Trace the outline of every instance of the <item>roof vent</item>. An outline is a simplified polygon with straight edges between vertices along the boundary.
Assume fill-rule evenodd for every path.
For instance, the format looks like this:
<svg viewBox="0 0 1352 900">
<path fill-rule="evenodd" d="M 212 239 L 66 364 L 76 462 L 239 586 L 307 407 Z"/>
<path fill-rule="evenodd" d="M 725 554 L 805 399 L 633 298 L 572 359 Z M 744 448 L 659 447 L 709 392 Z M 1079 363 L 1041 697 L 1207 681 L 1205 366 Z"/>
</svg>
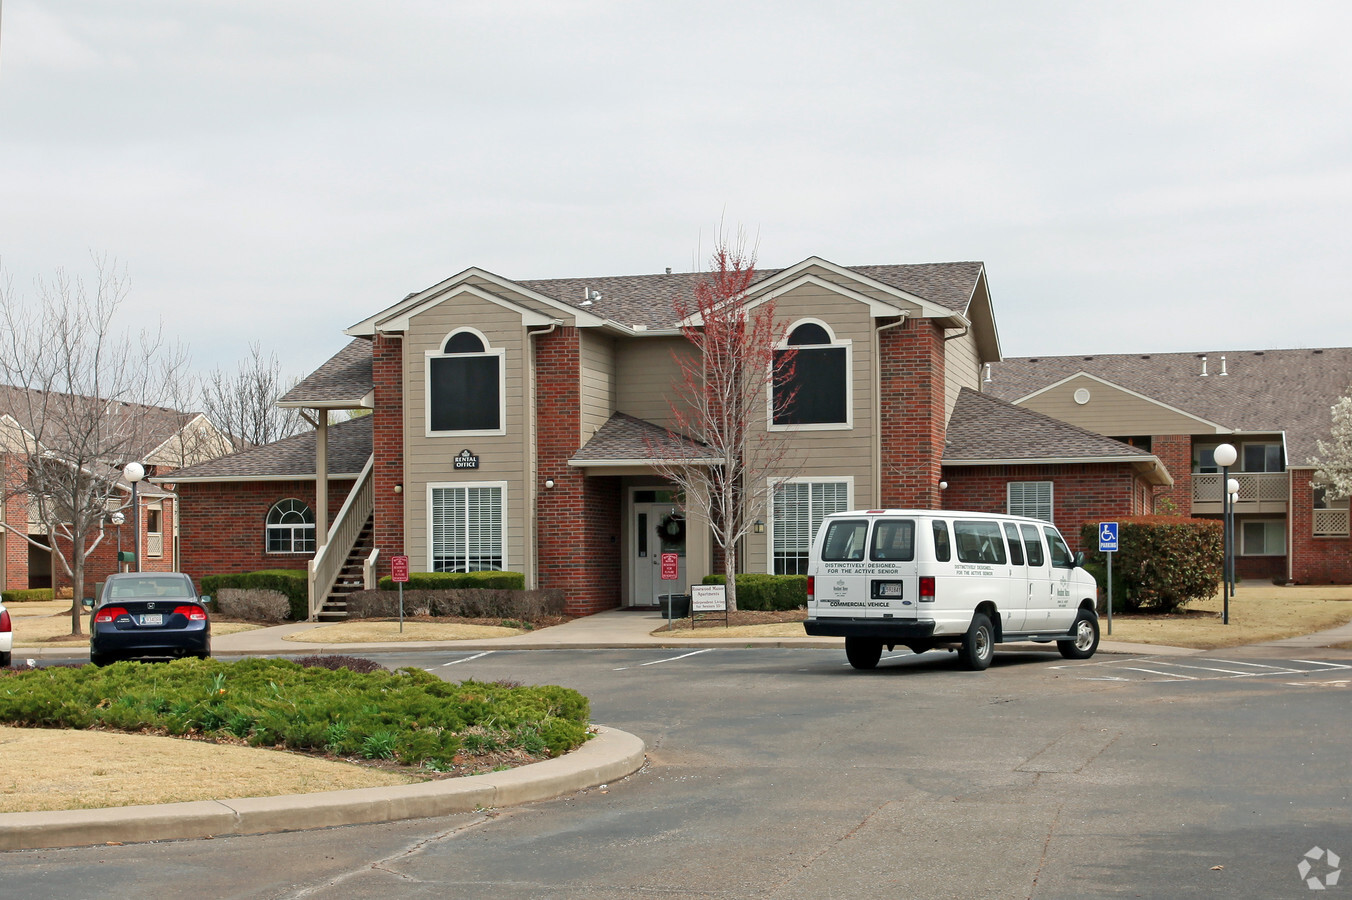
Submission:
<svg viewBox="0 0 1352 900">
<path fill-rule="evenodd" d="M 1322 354 L 1324 351 L 1321 349 L 1316 349 L 1312 352 L 1317 355 Z"/>
<path fill-rule="evenodd" d="M 582 300 L 580 303 L 581 306 L 590 306 L 602 296 L 600 292 L 586 288 L 584 288 L 584 295 Z"/>
<path fill-rule="evenodd" d="M 983 384 L 989 384 L 993 382 L 991 364 L 986 362 L 984 369 Z"/>
<path fill-rule="evenodd" d="M 1219 374 L 1221 377 L 1227 376 L 1227 368 L 1226 357 L 1222 354 L 1221 361 L 1221 370 Z"/>
<path fill-rule="evenodd" d="M 1207 366 L 1207 358 L 1204 354 L 1199 358 L 1201 359 L 1202 367 L 1200 375 L 1202 377 L 1208 377 Z"/>
<path fill-rule="evenodd" d="M 666 267 L 664 272 L 668 275 L 672 274 L 672 268 L 670 267 Z"/>
</svg>

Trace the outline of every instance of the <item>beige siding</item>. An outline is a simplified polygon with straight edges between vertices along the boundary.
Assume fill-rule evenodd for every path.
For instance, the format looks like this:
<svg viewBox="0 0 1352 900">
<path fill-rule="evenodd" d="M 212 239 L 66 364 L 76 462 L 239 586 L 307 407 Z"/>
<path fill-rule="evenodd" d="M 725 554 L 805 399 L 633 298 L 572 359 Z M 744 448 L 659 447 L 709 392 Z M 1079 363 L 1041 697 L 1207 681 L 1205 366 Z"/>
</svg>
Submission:
<svg viewBox="0 0 1352 900">
<path fill-rule="evenodd" d="M 616 379 L 615 340 L 590 329 L 583 329 L 580 334 L 581 347 L 580 356 L 581 375 L 580 396 L 582 433 L 578 445 L 584 444 L 607 420 L 615 410 Z"/>
<path fill-rule="evenodd" d="M 981 387 L 981 365 L 975 335 L 972 329 L 968 329 L 967 333 L 955 338 L 945 341 L 945 409 L 944 418 L 946 423 L 951 414 L 961 388 L 966 387 L 979 391 Z"/>
<path fill-rule="evenodd" d="M 1205 433 L 1209 430 L 1202 421 L 1090 378 L 1078 377 L 1045 391 L 1019 405 L 1101 434 L 1115 436 Z M 1087 403 L 1079 405 L 1074 398 L 1075 392 L 1082 387 L 1091 394 Z"/>
<path fill-rule="evenodd" d="M 818 480 L 853 479 L 855 505 L 869 505 L 875 493 L 873 467 L 876 421 L 875 376 L 873 362 L 873 319 L 867 307 L 856 300 L 842 297 L 827 288 L 805 285 L 776 298 L 776 316 L 787 327 L 806 317 L 828 324 L 837 341 L 849 341 L 852 397 L 852 424 L 850 428 L 773 432 L 774 436 L 787 435 L 787 455 L 778 475 Z M 764 535 L 748 535 L 745 546 L 747 554 L 746 571 L 769 571 L 768 540 L 769 528 Z M 769 421 L 768 395 L 765 413 L 755 424 L 755 433 L 763 433 Z M 764 521 L 770 522 L 771 510 L 767 509 L 756 514 Z"/>
<path fill-rule="evenodd" d="M 528 309 L 545 316 L 562 320 L 567 324 L 573 324 L 572 316 L 555 306 L 540 302 L 531 297 L 517 291 L 510 290 L 481 277 L 467 278 L 463 283 L 468 284 L 518 306 Z"/>
<path fill-rule="evenodd" d="M 673 386 L 681 380 L 681 370 L 672 354 L 678 351 L 690 352 L 688 343 L 682 337 L 662 337 L 617 341 L 615 348 L 615 397 L 614 410 L 669 427 L 673 426 L 670 401 L 674 396 Z"/>
<path fill-rule="evenodd" d="M 506 482 L 505 546 L 507 568 L 522 572 L 526 566 L 527 514 L 531 483 L 527 466 L 527 444 L 524 440 L 527 378 L 527 335 L 519 312 L 465 294 L 413 317 L 404 344 L 405 450 L 405 549 L 416 571 L 429 567 L 427 485 L 434 483 L 464 483 Z M 473 327 L 485 336 L 491 349 L 504 349 L 505 435 L 427 437 L 425 381 L 427 351 L 438 352 L 448 334 L 459 327 Z M 451 458 L 465 448 L 480 457 L 480 469 L 456 471 Z"/>
</svg>

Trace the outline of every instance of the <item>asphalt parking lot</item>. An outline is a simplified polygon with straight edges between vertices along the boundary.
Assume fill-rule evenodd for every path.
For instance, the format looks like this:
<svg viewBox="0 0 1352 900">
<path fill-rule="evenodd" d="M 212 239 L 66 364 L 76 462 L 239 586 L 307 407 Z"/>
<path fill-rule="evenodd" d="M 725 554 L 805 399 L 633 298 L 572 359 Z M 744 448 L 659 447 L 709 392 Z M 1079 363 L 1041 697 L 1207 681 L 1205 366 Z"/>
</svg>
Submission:
<svg viewBox="0 0 1352 900">
<path fill-rule="evenodd" d="M 1001 651 L 988 672 L 960 672 L 947 654 L 892 655 L 873 673 L 850 670 L 839 650 L 645 648 L 622 650 L 381 653 L 386 665 L 417 665 L 449 678 L 561 683 L 590 696 L 594 721 L 635 733 L 648 745 L 649 764 L 626 780 L 556 801 L 436 819 L 265 836 L 0 854 L 5 893 L 25 897 L 139 896 L 288 897 L 964 897 L 1309 897 L 1311 877 L 1336 894 L 1330 860 L 1352 850 L 1348 698 L 1352 662 L 1334 655 L 1247 658 L 1225 651 L 1185 658 L 1101 655 L 1077 664 L 1050 653 Z"/>
</svg>

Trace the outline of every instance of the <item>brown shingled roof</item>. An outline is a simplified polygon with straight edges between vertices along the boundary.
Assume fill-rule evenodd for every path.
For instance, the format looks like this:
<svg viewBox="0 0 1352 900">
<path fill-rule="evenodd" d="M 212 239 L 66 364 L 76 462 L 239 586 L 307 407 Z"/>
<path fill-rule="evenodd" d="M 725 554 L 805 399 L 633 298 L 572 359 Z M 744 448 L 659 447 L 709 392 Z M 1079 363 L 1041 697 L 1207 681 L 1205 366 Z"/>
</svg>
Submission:
<svg viewBox="0 0 1352 900">
<path fill-rule="evenodd" d="M 373 362 L 371 341 L 356 337 L 347 345 L 284 395 L 278 402 L 285 406 L 309 406 L 315 408 L 357 408 L 364 397 L 373 390 Z"/>
<path fill-rule="evenodd" d="M 943 465 L 964 465 L 999 462 L 1036 463 L 1046 461 L 1117 461 L 1148 464 L 1157 460 L 1153 455 L 1132 446 L 967 388 L 962 388 L 947 427 L 947 441 L 943 458 Z"/>
<path fill-rule="evenodd" d="M 189 482 L 231 481 L 264 478 L 313 479 L 316 475 L 316 431 L 310 431 L 179 470 L 160 480 L 174 483 Z M 328 466 L 331 477 L 353 476 L 360 473 L 373 452 L 373 417 L 369 415 L 332 425 L 328 429 Z"/>
<path fill-rule="evenodd" d="M 622 413 L 614 413 L 585 445 L 576 452 L 570 462 L 588 464 L 656 459 L 690 459 L 717 463 L 722 459 L 704 444 L 691 440 L 650 422 Z"/>
<path fill-rule="evenodd" d="M 1015 358 L 992 364 L 992 380 L 986 392 L 1011 402 L 1079 373 L 1084 372 L 1210 422 L 1242 432 L 1286 432 L 1289 465 L 1303 465 L 1318 452 L 1314 441 L 1329 434 L 1331 405 L 1348 390 L 1352 378 L 1352 348 L 1095 355 Z M 1203 355 L 1207 357 L 1207 377 L 1201 377 Z M 1223 356 L 1227 375 L 1221 375 Z"/>
</svg>

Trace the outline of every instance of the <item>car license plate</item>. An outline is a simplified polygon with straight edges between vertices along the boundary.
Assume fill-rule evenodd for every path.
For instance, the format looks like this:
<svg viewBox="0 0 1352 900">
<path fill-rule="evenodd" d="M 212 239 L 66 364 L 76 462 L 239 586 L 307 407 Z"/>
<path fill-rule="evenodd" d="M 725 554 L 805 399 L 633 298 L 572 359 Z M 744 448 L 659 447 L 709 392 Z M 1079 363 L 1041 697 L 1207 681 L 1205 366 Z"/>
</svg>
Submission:
<svg viewBox="0 0 1352 900">
<path fill-rule="evenodd" d="M 140 624 L 144 626 L 159 626 L 163 625 L 163 614 L 144 614 L 140 616 Z"/>
</svg>

